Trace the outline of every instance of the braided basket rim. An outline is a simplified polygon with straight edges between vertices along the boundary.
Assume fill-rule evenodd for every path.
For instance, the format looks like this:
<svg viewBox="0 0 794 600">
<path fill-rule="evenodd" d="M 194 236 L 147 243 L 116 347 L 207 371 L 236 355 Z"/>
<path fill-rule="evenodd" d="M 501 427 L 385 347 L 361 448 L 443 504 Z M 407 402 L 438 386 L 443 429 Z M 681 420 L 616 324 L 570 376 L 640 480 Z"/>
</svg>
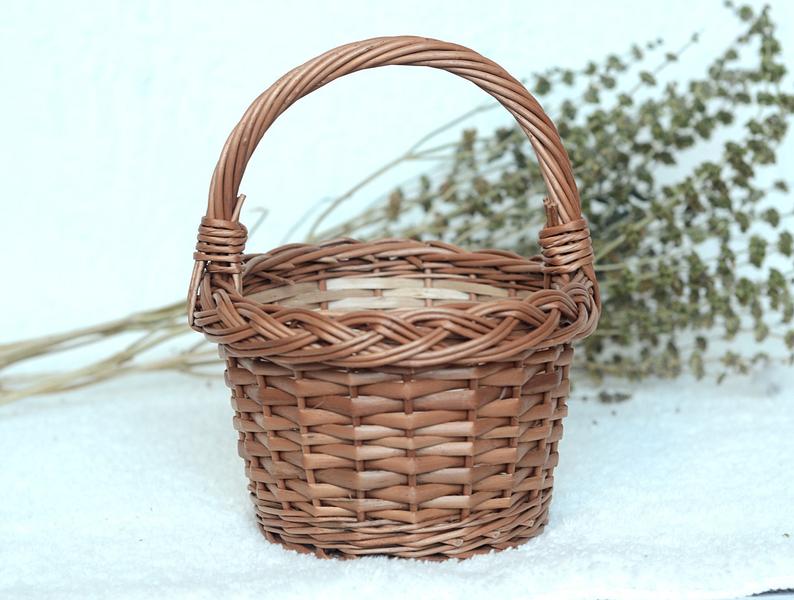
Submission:
<svg viewBox="0 0 794 600">
<path fill-rule="evenodd" d="M 466 262 L 486 262 L 491 273 L 515 278 L 508 287 L 531 273 L 535 282 L 544 285 L 523 297 L 445 302 L 423 307 L 351 310 L 342 313 L 288 306 L 275 302 L 260 302 L 231 288 L 220 279 L 207 279 L 214 283 L 202 297 L 195 323 L 212 339 L 227 346 L 229 356 L 246 357 L 259 356 L 280 364 L 293 366 L 321 363 L 342 367 L 374 368 L 382 366 L 431 367 L 450 363 L 467 365 L 518 359 L 530 352 L 583 337 L 595 326 L 597 312 L 591 309 L 591 284 L 587 278 L 577 277 L 546 286 L 541 257 L 526 258 L 511 251 L 493 250 L 468 251 L 456 245 L 438 241 L 424 242 L 394 238 L 363 242 L 348 238 L 317 244 L 287 244 L 264 254 L 243 256 L 242 269 L 243 283 L 256 266 L 263 266 L 269 277 L 278 277 L 286 286 L 293 282 L 285 273 L 304 264 L 344 269 L 349 256 L 397 258 L 389 252 L 396 247 L 397 256 L 407 253 L 419 260 L 423 253 L 431 257 L 433 266 L 445 263 L 453 266 L 456 258 Z M 415 346 L 426 347 L 415 351 L 393 338 L 389 348 L 369 357 L 361 347 L 341 358 L 331 339 L 326 338 L 328 353 L 310 350 L 297 353 L 291 339 L 267 352 L 279 339 L 278 333 L 266 334 L 264 327 L 251 333 L 266 338 L 259 343 L 242 343 L 223 332 L 213 333 L 212 324 L 218 315 L 218 302 L 232 305 L 250 320 L 258 320 L 282 327 L 282 339 L 310 334 L 315 339 L 304 342 L 304 349 L 318 343 L 317 331 L 342 327 L 347 329 L 346 346 L 367 345 L 366 338 L 374 333 L 367 323 L 381 321 L 374 329 L 381 336 L 385 334 L 384 327 L 407 330 L 424 321 L 454 320 L 459 326 L 477 328 L 483 335 L 444 344 L 443 349 L 429 350 L 450 338 L 438 334 L 444 323 L 425 336 L 426 341 L 412 340 Z M 443 280 L 493 284 L 487 276 L 444 274 Z M 494 344 L 488 344 L 487 335 L 497 339 L 500 326 L 507 332 Z M 380 278 L 398 278 L 406 274 L 377 273 Z M 371 271 L 361 271 L 360 275 L 353 274 L 350 278 L 374 276 Z M 213 307 L 203 308 L 208 296 L 216 300 Z M 325 269 L 323 280 L 337 278 Z M 277 262 L 280 255 L 286 255 L 286 264 Z M 417 266 L 415 276 L 418 280 L 423 273 Z M 513 325 L 502 325 L 509 319 Z M 515 329 L 519 334 L 509 335 Z"/>
</svg>

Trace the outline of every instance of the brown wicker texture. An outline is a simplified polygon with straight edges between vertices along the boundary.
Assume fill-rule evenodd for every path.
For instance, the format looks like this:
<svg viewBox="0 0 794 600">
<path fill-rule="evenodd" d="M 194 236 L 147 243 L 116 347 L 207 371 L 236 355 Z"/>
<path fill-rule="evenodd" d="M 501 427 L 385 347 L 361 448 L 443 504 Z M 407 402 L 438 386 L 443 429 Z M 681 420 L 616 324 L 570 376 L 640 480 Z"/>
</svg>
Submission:
<svg viewBox="0 0 794 600">
<path fill-rule="evenodd" d="M 201 221 L 189 296 L 189 323 L 218 345 L 226 363 L 236 428 L 259 524 L 268 540 L 322 556 L 390 555 L 428 558 L 467 557 L 479 552 L 514 546 L 541 532 L 546 523 L 569 382 L 572 342 L 590 334 L 597 325 L 600 303 L 589 234 L 568 158 L 553 124 L 524 87 L 493 62 L 462 46 L 418 37 L 386 37 L 350 44 L 321 55 L 285 75 L 254 101 L 228 139 L 213 176 L 206 216 Z M 245 166 L 266 130 L 295 101 L 342 75 L 382 65 L 418 65 L 442 69 L 468 79 L 493 96 L 516 118 L 535 150 L 547 188 L 546 225 L 540 233 L 541 256 L 527 259 L 511 252 L 488 250 L 472 252 L 444 243 L 393 239 L 369 242 L 344 239 L 317 245 L 293 244 L 262 254 L 243 254 L 247 229 L 238 221 L 243 197 L 238 192 Z"/>
</svg>

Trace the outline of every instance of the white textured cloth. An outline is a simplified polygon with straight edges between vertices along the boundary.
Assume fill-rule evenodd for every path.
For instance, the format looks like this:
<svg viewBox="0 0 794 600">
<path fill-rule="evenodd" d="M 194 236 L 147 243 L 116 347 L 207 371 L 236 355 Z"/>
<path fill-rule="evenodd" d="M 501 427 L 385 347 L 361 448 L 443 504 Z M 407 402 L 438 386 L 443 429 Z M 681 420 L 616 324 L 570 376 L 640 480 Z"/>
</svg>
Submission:
<svg viewBox="0 0 794 600">
<path fill-rule="evenodd" d="M 373 557 L 349 561 L 321 560 L 267 543 L 255 526 L 225 388 L 220 384 L 163 375 L 125 379 L 69 395 L 26 400 L 0 408 L 0 597 L 243 598 L 337 598 L 385 600 L 391 598 L 542 598 L 557 599 L 732 598 L 794 585 L 794 370 L 781 370 L 755 378 L 708 386 L 686 381 L 645 383 L 634 390 L 632 400 L 603 405 L 581 384 L 575 389 L 565 427 L 549 525 L 542 535 L 519 548 L 462 561 L 424 562 Z"/>
</svg>

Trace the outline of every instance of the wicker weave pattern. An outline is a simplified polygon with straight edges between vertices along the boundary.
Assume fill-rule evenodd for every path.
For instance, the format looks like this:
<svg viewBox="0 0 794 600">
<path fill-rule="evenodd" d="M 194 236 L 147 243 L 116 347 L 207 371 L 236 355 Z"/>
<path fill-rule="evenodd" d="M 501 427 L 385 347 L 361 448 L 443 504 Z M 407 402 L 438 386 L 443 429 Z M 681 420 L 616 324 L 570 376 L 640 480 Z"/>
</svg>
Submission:
<svg viewBox="0 0 794 600">
<path fill-rule="evenodd" d="M 399 37 L 367 40 L 333 50 L 288 73 L 255 100 L 228 139 L 214 173 L 206 216 L 201 220 L 188 300 L 190 325 L 216 343 L 226 361 L 237 430 L 259 524 L 269 540 L 322 556 L 389 555 L 432 558 L 467 557 L 474 553 L 513 546 L 539 533 L 546 522 L 568 388 L 573 341 L 589 335 L 597 325 L 600 303 L 590 239 L 569 162 L 553 124 L 524 87 L 495 64 L 466 48 L 425 38 Z M 541 256 L 527 258 L 500 250 L 468 251 L 446 243 L 393 239 L 368 242 L 346 239 L 316 245 L 290 244 L 263 254 L 243 254 L 248 232 L 238 220 L 244 196 L 237 194 L 244 169 L 262 135 L 283 111 L 304 95 L 347 73 L 382 65 L 423 65 L 447 70 L 472 81 L 504 104 L 530 138 L 547 187 L 546 225 L 540 233 Z"/>
<path fill-rule="evenodd" d="M 377 372 L 352 373 L 342 370 L 295 371 L 249 359 L 228 359 L 227 383 L 232 387 L 236 429 L 240 432 L 239 453 L 244 458 L 260 525 L 272 540 L 302 551 L 314 551 L 323 556 L 332 550 L 351 555 L 387 553 L 405 557 L 467 557 L 479 550 L 512 546 L 539 532 L 546 521 L 564 414 L 572 349 L 557 347 L 513 363 L 495 363 L 479 367 L 434 369 L 421 372 L 392 368 Z"/>
</svg>

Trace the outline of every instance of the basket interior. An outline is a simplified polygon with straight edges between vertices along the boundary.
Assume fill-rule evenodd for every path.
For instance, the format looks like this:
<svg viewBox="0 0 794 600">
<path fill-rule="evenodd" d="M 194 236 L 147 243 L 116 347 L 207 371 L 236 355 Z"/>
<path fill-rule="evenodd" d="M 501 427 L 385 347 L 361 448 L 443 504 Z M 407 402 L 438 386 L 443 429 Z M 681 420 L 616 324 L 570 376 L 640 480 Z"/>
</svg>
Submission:
<svg viewBox="0 0 794 600">
<path fill-rule="evenodd" d="M 296 263 L 286 262 L 273 269 L 273 253 L 247 255 L 243 283 L 243 296 L 258 303 L 335 313 L 375 310 L 397 311 L 449 305 L 460 307 L 467 304 L 523 298 L 545 287 L 540 257 L 524 258 L 512 253 L 496 251 L 485 251 L 468 255 L 474 257 L 467 264 L 452 260 L 423 260 L 415 256 L 367 257 L 355 256 L 348 258 L 338 255 L 329 261 L 327 257 Z M 456 253 L 449 258 L 460 258 Z"/>
</svg>

